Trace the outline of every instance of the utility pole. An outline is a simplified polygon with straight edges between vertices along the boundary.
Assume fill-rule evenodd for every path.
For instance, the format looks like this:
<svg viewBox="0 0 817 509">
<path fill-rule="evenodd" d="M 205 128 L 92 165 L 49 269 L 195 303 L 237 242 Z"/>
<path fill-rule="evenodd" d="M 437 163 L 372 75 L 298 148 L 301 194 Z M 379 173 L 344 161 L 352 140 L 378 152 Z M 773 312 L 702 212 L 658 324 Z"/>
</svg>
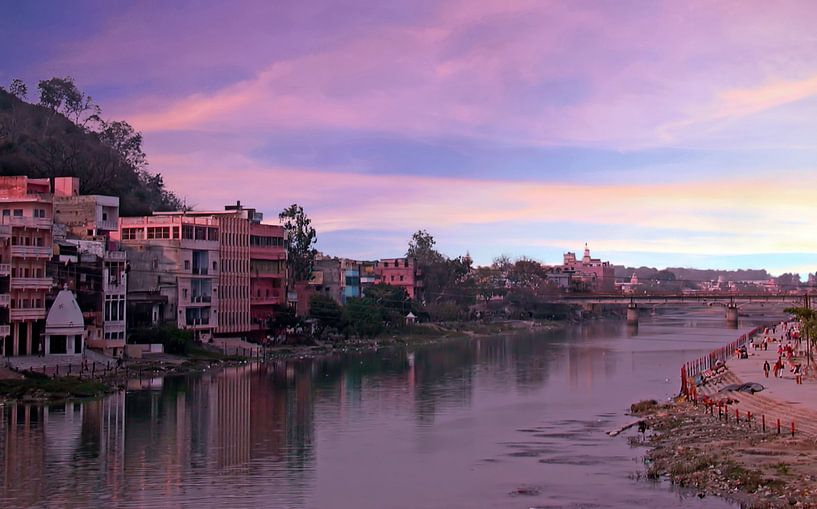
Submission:
<svg viewBox="0 0 817 509">
<path fill-rule="evenodd" d="M 811 371 L 810 370 L 810 365 L 811 353 L 810 340 L 806 320 L 810 321 L 810 317 L 808 315 L 804 318 L 804 322 L 802 328 L 803 336 L 807 342 L 807 372 Z M 807 290 L 805 296 L 805 306 L 808 313 L 811 309 L 810 300 L 810 296 Z"/>
</svg>

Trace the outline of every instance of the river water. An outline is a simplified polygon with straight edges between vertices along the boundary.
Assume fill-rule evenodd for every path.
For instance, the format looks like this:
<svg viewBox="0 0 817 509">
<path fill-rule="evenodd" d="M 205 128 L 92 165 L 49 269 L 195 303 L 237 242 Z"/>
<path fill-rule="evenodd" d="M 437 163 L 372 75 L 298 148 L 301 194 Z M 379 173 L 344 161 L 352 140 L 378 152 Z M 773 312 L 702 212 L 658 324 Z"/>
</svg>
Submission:
<svg viewBox="0 0 817 509">
<path fill-rule="evenodd" d="M 347 354 L 239 367 L 190 376 L 146 380 L 104 400 L 48 406 L 5 406 L 0 427 L 0 507 L 272 507 L 291 508 L 658 507 L 734 507 L 723 500 L 706 499 L 643 478 L 642 448 L 631 447 L 623 437 L 611 438 L 604 433 L 630 420 L 625 414 L 630 403 L 645 398 L 665 398 L 678 393 L 680 363 L 732 340 L 757 322 L 744 319 L 739 330 L 727 329 L 722 310 L 699 309 L 643 318 L 637 332 L 620 321 L 600 320 L 551 332 L 453 341 L 410 349 Z"/>
</svg>

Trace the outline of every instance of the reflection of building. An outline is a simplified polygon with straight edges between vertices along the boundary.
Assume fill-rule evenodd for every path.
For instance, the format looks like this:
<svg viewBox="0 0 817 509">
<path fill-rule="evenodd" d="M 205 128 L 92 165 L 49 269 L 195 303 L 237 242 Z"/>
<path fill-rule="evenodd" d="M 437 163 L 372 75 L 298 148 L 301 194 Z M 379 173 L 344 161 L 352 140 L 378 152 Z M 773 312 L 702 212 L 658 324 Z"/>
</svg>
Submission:
<svg viewBox="0 0 817 509">
<path fill-rule="evenodd" d="M 221 293 L 218 287 L 219 261 L 219 221 L 213 217 L 190 216 L 183 213 L 168 214 L 152 216 L 120 218 L 120 229 L 118 235 L 127 253 L 130 269 L 128 276 L 128 315 L 134 325 L 148 325 L 162 323 L 176 324 L 180 329 L 191 329 L 201 339 L 209 339 L 220 321 L 218 313 Z"/>
<path fill-rule="evenodd" d="M 582 260 L 578 260 L 574 252 L 568 252 L 564 254 L 564 262 L 561 268 L 563 272 L 573 272 L 573 280 L 581 282 L 589 291 L 610 292 L 615 289 L 615 271 L 613 266 L 609 262 L 603 261 L 597 258 L 591 258 L 589 249 L 586 244 Z"/>
</svg>

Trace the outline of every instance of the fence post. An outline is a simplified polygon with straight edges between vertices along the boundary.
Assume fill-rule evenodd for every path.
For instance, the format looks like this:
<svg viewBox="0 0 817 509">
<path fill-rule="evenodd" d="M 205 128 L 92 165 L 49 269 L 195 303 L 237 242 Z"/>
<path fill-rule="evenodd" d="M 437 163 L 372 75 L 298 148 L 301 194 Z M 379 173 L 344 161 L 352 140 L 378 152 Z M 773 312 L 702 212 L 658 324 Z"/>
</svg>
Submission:
<svg viewBox="0 0 817 509">
<path fill-rule="evenodd" d="M 766 423 L 765 414 L 762 414 L 762 431 L 765 432 L 766 430 Z"/>
<path fill-rule="evenodd" d="M 776 422 L 777 424 L 777 434 L 779 435 L 781 432 L 780 419 L 778 418 Z"/>
<path fill-rule="evenodd" d="M 795 425 L 794 421 L 791 421 L 791 436 L 794 437 L 795 433 Z"/>
</svg>

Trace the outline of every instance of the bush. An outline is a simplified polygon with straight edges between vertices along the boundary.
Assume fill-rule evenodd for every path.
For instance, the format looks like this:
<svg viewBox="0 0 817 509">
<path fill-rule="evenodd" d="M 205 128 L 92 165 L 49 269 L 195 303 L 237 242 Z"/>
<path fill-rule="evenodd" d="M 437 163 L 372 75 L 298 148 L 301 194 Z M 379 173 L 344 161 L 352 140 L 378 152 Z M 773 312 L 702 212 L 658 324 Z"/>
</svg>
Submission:
<svg viewBox="0 0 817 509">
<path fill-rule="evenodd" d="M 130 333 L 129 342 L 133 344 L 146 344 L 161 343 L 166 353 L 183 355 L 187 354 L 190 345 L 193 341 L 193 337 L 192 332 L 178 329 L 177 327 L 163 326 L 138 329 Z"/>
</svg>

